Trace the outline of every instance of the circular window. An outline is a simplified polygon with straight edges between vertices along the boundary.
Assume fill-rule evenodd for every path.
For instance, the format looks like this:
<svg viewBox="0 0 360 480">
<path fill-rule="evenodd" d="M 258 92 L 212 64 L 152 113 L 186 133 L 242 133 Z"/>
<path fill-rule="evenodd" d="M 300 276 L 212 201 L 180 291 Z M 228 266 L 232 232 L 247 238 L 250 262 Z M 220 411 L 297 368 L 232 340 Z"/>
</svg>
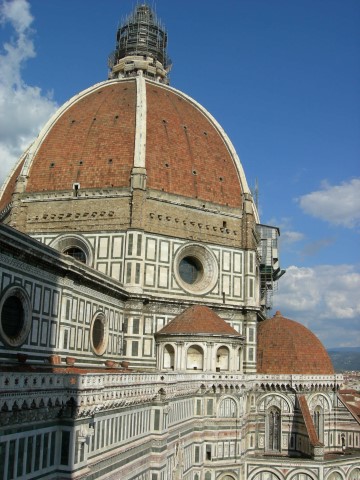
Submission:
<svg viewBox="0 0 360 480">
<path fill-rule="evenodd" d="M 13 347 L 17 347 L 23 344 L 27 337 L 31 327 L 31 303 L 28 295 L 26 291 L 20 287 L 16 286 L 17 287 L 11 287 L 5 291 L 0 301 L 0 334 L 1 338 L 6 345 Z"/>
<path fill-rule="evenodd" d="M 79 261 L 83 263 L 86 263 L 86 255 L 84 251 L 78 247 L 71 247 L 64 250 L 63 253 L 70 256 Z"/>
<path fill-rule="evenodd" d="M 15 296 L 11 296 L 6 299 L 3 305 L 2 312 L 2 323 L 3 331 L 7 337 L 12 338 L 16 338 L 19 334 L 23 328 L 24 324 L 25 315 L 24 309 L 21 300 Z"/>
<path fill-rule="evenodd" d="M 179 249 L 174 258 L 174 274 L 179 285 L 186 291 L 196 294 L 203 294 L 212 290 L 218 281 L 218 266 L 216 258 L 210 250 L 202 245 L 198 244 L 188 244 Z"/>
<path fill-rule="evenodd" d="M 179 264 L 179 273 L 182 280 L 187 283 L 192 285 L 202 279 L 203 271 L 203 267 L 200 261 L 196 257 L 189 256 L 182 258 Z"/>
<path fill-rule="evenodd" d="M 107 347 L 108 339 L 108 329 L 107 320 L 105 316 L 102 312 L 98 312 L 95 316 L 92 323 L 91 328 L 90 337 L 91 335 L 91 344 L 94 351 L 97 355 L 102 355 L 105 351 Z"/>
</svg>

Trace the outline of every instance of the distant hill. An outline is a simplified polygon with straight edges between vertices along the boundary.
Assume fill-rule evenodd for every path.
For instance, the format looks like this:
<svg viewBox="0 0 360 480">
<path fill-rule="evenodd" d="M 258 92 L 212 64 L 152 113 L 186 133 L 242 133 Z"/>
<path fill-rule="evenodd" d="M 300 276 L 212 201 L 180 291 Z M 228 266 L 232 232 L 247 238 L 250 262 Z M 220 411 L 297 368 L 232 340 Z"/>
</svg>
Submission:
<svg viewBox="0 0 360 480">
<path fill-rule="evenodd" d="M 331 348 L 327 350 L 330 357 L 332 361 L 335 371 L 339 373 L 346 371 L 360 371 L 360 347 L 341 347 L 337 348 Z"/>
</svg>

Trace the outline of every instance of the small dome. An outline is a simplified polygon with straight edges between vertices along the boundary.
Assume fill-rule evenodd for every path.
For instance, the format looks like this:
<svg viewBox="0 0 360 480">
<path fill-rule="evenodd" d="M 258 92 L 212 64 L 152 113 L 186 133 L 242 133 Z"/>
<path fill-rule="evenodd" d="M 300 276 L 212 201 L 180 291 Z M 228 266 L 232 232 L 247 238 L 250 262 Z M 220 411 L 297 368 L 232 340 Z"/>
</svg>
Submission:
<svg viewBox="0 0 360 480">
<path fill-rule="evenodd" d="M 241 337 L 239 333 L 224 320 L 209 308 L 205 306 L 195 305 L 188 308 L 183 312 L 177 316 L 155 335 L 190 335 L 188 334 L 194 335 L 198 334 L 207 335 L 207 334 L 232 336 Z"/>
<path fill-rule="evenodd" d="M 257 364 L 257 373 L 270 374 L 304 374 L 327 375 L 334 374 L 334 370 L 329 355 L 320 341 L 311 331 L 301 324 L 292 320 L 283 317 L 278 310 L 273 318 L 268 319 L 258 325 Z"/>
</svg>

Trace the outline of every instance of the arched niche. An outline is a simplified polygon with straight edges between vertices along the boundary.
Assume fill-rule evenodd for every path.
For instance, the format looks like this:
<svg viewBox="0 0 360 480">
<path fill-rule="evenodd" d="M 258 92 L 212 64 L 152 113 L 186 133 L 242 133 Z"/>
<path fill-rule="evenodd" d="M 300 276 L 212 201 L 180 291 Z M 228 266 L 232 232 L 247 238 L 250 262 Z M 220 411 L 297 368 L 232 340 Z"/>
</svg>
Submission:
<svg viewBox="0 0 360 480">
<path fill-rule="evenodd" d="M 241 347 L 237 349 L 236 354 L 237 355 L 236 362 L 236 366 L 237 370 L 241 373 L 243 372 L 243 348 Z"/>
<path fill-rule="evenodd" d="M 229 370 L 229 366 L 230 356 L 229 348 L 225 346 L 222 346 L 217 349 L 216 358 L 217 356 L 216 363 L 216 368 L 220 370 L 221 371 L 227 371 Z"/>
<path fill-rule="evenodd" d="M 174 347 L 170 344 L 166 344 L 164 347 L 163 354 L 163 368 L 166 369 L 174 369 L 175 361 L 175 351 Z"/>
<path fill-rule="evenodd" d="M 187 370 L 203 370 L 204 360 L 204 354 L 203 350 L 200 346 L 196 345 L 193 345 L 188 348 L 187 352 L 186 361 L 186 366 Z"/>
</svg>

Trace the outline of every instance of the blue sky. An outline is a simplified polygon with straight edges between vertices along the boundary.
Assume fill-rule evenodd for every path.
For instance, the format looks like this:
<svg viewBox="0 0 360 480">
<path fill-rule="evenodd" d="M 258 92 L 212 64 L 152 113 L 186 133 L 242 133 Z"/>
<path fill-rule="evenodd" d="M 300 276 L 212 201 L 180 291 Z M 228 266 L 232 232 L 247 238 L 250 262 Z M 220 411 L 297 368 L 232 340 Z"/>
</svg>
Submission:
<svg viewBox="0 0 360 480">
<path fill-rule="evenodd" d="M 169 54 L 173 61 L 170 84 L 196 99 L 220 122 L 232 141 L 240 157 L 250 186 L 259 185 L 259 207 L 262 223 L 277 225 L 281 230 L 281 263 L 288 273 L 280 280 L 274 300 L 274 310 L 280 309 L 284 316 L 300 321 L 313 330 L 327 347 L 344 346 L 360 346 L 360 160 L 360 2 L 356 0 L 164 0 L 150 1 L 169 33 Z M 107 78 L 107 57 L 114 47 L 117 24 L 133 9 L 136 2 L 131 0 L 0 0 L 0 176 L 2 181 L 16 159 L 36 135 L 55 108 L 80 91 Z"/>
</svg>

